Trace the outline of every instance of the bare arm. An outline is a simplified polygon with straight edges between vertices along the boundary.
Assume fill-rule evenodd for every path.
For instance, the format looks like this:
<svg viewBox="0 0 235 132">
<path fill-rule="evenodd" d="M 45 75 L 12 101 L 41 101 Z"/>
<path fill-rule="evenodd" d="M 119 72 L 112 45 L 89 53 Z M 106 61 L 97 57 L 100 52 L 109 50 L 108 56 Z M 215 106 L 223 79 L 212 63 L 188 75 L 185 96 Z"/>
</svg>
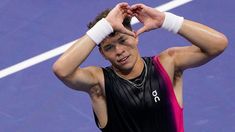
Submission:
<svg viewBox="0 0 235 132">
<path fill-rule="evenodd" d="M 187 39 L 192 45 L 192 46 L 181 47 L 177 47 L 171 48 L 166 51 L 168 53 L 169 57 L 172 57 L 174 61 L 175 67 L 175 71 L 180 70 L 186 70 L 184 69 L 195 67 L 204 64 L 218 55 L 223 52 L 223 51 L 227 46 L 228 41 L 226 37 L 221 33 L 207 26 L 188 20 L 184 20 L 183 24 L 178 33 L 183 37 Z M 164 13 L 147 6 L 143 4 L 136 4 L 131 7 L 134 13 L 134 14 L 137 18 L 144 26 L 137 31 L 138 35 L 144 32 L 160 28 L 162 25 L 163 21 L 165 17 Z"/>
<path fill-rule="evenodd" d="M 184 22 L 179 32 L 179 34 L 185 38 L 192 43 L 192 46 L 190 46 L 179 48 L 174 48 L 172 49 L 175 54 L 175 64 L 177 69 L 184 70 L 188 68 L 199 66 L 203 64 L 204 64 L 212 59 L 222 53 L 227 46 L 228 41 L 226 37 L 221 33 L 207 26 L 188 20 L 184 20 Z"/>
<path fill-rule="evenodd" d="M 80 68 L 80 66 L 83 62 L 89 55 L 95 47 L 96 45 L 94 41 L 87 35 L 85 35 L 81 38 L 72 46 L 55 62 L 53 66 L 53 70 L 57 77 L 62 81 L 68 86 L 74 89 L 89 92 L 92 87 L 96 86 L 100 86 L 100 82 L 102 81 L 103 75 L 102 69 L 98 67 L 93 66 L 84 68 Z M 106 19 L 110 24 L 114 30 L 134 36 L 134 33 L 126 29 L 122 24 L 123 21 L 126 16 L 129 16 L 128 10 L 129 6 L 127 3 L 120 3 L 112 10 L 111 11 L 106 18 Z"/>
<path fill-rule="evenodd" d="M 54 64 L 53 66 L 53 70 L 54 72 L 60 80 L 62 80 L 65 84 L 74 89 L 80 90 L 87 91 L 87 88 L 91 87 L 97 84 L 98 84 L 98 80 L 94 76 L 92 71 L 97 70 L 99 70 L 98 69 L 94 67 L 80 68 L 79 67 L 82 63 L 88 56 L 94 48 L 95 47 L 95 43 L 86 35 L 81 38 L 75 42 L 75 44 L 70 47 Z"/>
</svg>

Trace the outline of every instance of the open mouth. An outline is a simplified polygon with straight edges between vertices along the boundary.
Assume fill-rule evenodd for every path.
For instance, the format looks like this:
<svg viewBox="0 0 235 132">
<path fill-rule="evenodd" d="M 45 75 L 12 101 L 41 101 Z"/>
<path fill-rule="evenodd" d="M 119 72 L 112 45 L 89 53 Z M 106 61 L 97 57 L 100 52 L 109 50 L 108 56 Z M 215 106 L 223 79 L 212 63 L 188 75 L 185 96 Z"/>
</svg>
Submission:
<svg viewBox="0 0 235 132">
<path fill-rule="evenodd" d="M 118 60 L 119 63 L 124 64 L 126 63 L 128 58 L 130 57 L 128 56 L 127 56 L 123 58 Z"/>
</svg>

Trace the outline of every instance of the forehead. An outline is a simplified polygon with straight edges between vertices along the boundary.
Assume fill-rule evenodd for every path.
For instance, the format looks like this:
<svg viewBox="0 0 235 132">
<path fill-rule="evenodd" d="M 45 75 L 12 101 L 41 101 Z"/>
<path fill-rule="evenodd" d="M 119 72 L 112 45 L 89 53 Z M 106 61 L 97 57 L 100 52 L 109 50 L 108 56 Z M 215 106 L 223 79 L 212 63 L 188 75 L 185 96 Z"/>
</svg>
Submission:
<svg viewBox="0 0 235 132">
<path fill-rule="evenodd" d="M 104 39 L 100 44 L 100 47 L 102 47 L 106 45 L 118 42 L 120 39 L 130 37 L 128 35 L 121 33 L 117 33 L 113 36 L 109 36 Z"/>
</svg>

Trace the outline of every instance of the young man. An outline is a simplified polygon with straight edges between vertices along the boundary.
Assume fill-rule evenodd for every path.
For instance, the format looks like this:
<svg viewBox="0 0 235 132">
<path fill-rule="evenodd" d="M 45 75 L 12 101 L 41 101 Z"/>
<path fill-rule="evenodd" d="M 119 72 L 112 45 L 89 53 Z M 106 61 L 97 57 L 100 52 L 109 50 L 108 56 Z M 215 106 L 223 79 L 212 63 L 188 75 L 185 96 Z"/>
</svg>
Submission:
<svg viewBox="0 0 235 132">
<path fill-rule="evenodd" d="M 54 72 L 60 80 L 64 82 L 67 86 L 76 90 L 87 92 L 91 98 L 97 124 L 103 132 L 183 132 L 183 111 L 182 85 L 183 71 L 189 68 L 197 67 L 206 63 L 223 52 L 227 46 L 228 40 L 224 35 L 204 25 L 188 20 L 184 20 L 183 18 L 170 13 L 158 11 L 143 4 L 138 4 L 130 6 L 126 3 L 118 3 L 109 13 L 105 12 L 98 17 L 90 25 L 90 30 L 82 37 L 57 60 L 53 66 Z M 138 43 L 138 35 L 144 32 L 156 29 L 163 28 L 180 35 L 193 44 L 191 46 L 170 48 L 153 57 L 141 58 L 137 47 Z M 103 68 L 93 66 L 82 68 L 79 67 L 92 51 L 97 44 L 101 53 L 111 64 L 109 67 Z M 144 26 L 135 32 L 132 31 L 128 19 L 135 16 Z"/>
</svg>

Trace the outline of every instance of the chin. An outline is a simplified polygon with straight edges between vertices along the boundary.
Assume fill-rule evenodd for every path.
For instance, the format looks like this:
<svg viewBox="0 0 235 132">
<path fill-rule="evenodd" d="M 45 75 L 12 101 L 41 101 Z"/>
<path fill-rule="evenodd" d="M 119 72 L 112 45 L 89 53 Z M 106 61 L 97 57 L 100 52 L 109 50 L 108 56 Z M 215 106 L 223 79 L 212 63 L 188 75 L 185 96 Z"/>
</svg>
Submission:
<svg viewBox="0 0 235 132">
<path fill-rule="evenodd" d="M 133 69 L 134 65 L 130 63 L 129 63 L 122 65 L 118 65 L 116 68 L 118 67 L 119 70 L 127 72 L 131 71 Z"/>
</svg>

